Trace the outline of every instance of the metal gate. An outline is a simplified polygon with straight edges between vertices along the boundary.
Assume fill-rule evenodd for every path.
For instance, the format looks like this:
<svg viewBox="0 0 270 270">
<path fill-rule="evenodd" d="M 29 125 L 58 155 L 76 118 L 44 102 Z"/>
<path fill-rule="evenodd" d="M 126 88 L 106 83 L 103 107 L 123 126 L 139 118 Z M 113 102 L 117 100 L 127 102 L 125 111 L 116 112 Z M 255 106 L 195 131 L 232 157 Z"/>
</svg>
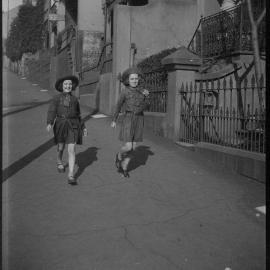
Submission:
<svg viewBox="0 0 270 270">
<path fill-rule="evenodd" d="M 253 75 L 248 82 L 246 78 L 241 87 L 236 88 L 236 84 L 232 77 L 228 77 L 221 80 L 209 81 L 192 82 L 186 85 L 182 84 L 179 93 L 181 97 L 180 100 L 180 141 L 190 143 L 196 143 L 200 141 L 256 152 L 265 153 L 265 103 L 262 107 L 259 103 L 257 92 L 261 90 L 265 101 L 265 94 L 264 79 L 262 76 L 260 87 L 255 87 L 255 79 Z"/>
</svg>

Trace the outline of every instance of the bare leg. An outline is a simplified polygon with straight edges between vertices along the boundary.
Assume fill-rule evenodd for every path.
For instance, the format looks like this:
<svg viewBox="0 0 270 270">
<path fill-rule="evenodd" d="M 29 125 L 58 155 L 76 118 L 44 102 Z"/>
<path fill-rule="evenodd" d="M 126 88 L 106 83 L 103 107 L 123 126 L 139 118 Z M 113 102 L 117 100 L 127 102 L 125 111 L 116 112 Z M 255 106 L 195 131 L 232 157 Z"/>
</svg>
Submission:
<svg viewBox="0 0 270 270">
<path fill-rule="evenodd" d="M 75 144 L 68 144 L 68 155 L 69 167 L 69 171 L 68 175 L 70 176 L 74 176 L 75 159 L 75 154 L 76 156 L 75 149 Z"/>
<path fill-rule="evenodd" d="M 65 146 L 65 144 L 63 143 L 59 143 L 57 146 L 57 164 L 62 164 L 62 159 Z"/>
<path fill-rule="evenodd" d="M 65 168 L 62 161 L 63 154 L 65 146 L 65 144 L 63 143 L 59 143 L 57 146 L 57 168 L 58 172 L 63 173 L 65 170 Z"/>
<path fill-rule="evenodd" d="M 136 143 L 134 142 L 126 142 L 121 148 L 119 153 L 118 154 L 119 159 L 122 160 L 121 165 L 122 168 L 124 172 L 124 176 L 127 177 L 128 177 L 128 175 L 127 171 L 128 165 L 131 159 L 131 152 L 135 149 L 136 145 Z"/>
</svg>

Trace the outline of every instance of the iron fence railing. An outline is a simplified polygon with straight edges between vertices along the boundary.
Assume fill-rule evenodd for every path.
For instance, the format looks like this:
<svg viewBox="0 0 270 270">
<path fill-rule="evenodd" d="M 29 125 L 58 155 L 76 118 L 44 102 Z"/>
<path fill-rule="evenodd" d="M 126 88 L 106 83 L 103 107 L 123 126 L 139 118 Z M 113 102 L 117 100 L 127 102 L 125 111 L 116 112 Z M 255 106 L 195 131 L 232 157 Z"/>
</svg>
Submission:
<svg viewBox="0 0 270 270">
<path fill-rule="evenodd" d="M 150 106 L 147 111 L 152 112 L 158 112 L 165 113 L 167 109 L 167 91 L 151 91 L 150 94 Z"/>
<path fill-rule="evenodd" d="M 70 26 L 66 28 L 61 32 L 58 34 L 57 39 L 57 51 L 58 53 L 68 46 L 71 43 L 72 39 L 76 39 L 76 33 L 77 31 L 75 26 L 74 25 L 70 25 Z"/>
<path fill-rule="evenodd" d="M 244 2 L 231 9 L 229 9 L 201 19 L 188 47 L 189 50 L 199 55 L 203 58 L 224 57 L 237 52 L 252 51 L 252 46 L 251 25 L 248 13 L 247 5 Z M 258 29 L 258 39 L 261 52 L 265 52 L 265 18 L 261 23 Z M 254 5 L 253 9 L 254 17 L 258 18 L 263 9 L 263 5 Z"/>
<path fill-rule="evenodd" d="M 148 110 L 148 111 L 153 112 L 161 112 L 165 113 L 167 108 L 167 98 L 168 78 L 167 71 L 165 70 L 157 70 L 159 71 L 154 71 L 146 73 L 143 74 L 144 83 L 144 87 L 150 91 L 150 96 L 151 104 Z"/>
<path fill-rule="evenodd" d="M 202 45 L 201 40 L 201 26 L 202 18 L 203 18 L 202 16 L 195 31 L 193 35 L 189 44 L 188 45 L 188 49 L 192 52 L 199 55 L 200 56 L 202 55 L 202 51 L 201 46 Z"/>
<path fill-rule="evenodd" d="M 236 88 L 235 83 L 232 78 L 214 81 L 203 82 L 182 86 L 180 90 L 181 99 L 180 120 L 180 141 L 194 143 L 201 141 L 240 149 L 254 152 L 265 153 L 265 104 L 260 107 L 258 96 L 258 90 L 262 91 L 265 103 L 265 95 L 264 78 L 262 78 L 260 87 L 255 86 L 255 79 L 253 75 L 251 79 L 245 79 L 240 88 Z"/>
<path fill-rule="evenodd" d="M 99 56 L 98 57 L 92 65 L 89 65 L 83 68 L 82 69 L 79 73 L 80 79 L 84 81 L 85 77 L 84 75 L 91 71 L 99 71 L 100 73 L 112 71 L 112 49 L 113 43 L 111 42 L 107 42 L 109 43 L 104 44 L 102 48 L 99 52 L 97 52 L 95 53 Z"/>
</svg>

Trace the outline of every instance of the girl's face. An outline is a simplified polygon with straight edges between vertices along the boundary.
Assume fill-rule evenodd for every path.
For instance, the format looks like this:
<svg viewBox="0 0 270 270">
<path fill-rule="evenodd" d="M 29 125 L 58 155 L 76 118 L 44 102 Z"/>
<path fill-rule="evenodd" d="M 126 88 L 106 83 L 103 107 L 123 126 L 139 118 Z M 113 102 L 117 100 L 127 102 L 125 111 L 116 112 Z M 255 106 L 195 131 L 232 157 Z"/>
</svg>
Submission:
<svg viewBox="0 0 270 270">
<path fill-rule="evenodd" d="M 72 81 L 70 80 L 64 80 L 63 83 L 63 92 L 66 92 L 67 93 L 72 91 Z"/>
<path fill-rule="evenodd" d="M 130 74 L 129 77 L 129 85 L 132 87 L 137 87 L 139 81 L 139 77 L 138 74 Z"/>
</svg>

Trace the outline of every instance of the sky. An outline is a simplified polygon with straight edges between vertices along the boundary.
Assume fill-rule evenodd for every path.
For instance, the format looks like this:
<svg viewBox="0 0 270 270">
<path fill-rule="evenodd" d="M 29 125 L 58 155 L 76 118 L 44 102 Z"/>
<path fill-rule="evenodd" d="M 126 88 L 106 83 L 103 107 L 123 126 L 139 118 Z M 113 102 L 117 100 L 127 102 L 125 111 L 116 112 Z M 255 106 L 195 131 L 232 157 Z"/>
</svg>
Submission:
<svg viewBox="0 0 270 270">
<path fill-rule="evenodd" d="M 2 0 L 2 11 L 7 11 L 8 9 L 8 5 L 10 10 L 11 9 L 21 4 L 22 4 L 22 0 Z M 8 4 L 9 1 L 9 6 Z"/>
</svg>

